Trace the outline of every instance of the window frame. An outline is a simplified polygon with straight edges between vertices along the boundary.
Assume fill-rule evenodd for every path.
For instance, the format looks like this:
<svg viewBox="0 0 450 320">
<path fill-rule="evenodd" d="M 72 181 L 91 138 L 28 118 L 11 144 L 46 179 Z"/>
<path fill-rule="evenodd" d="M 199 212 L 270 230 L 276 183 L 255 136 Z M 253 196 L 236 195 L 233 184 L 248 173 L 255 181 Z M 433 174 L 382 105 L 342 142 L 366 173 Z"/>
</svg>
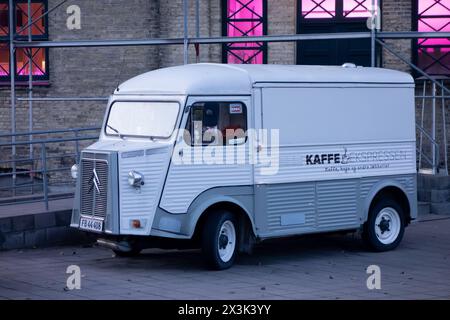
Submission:
<svg viewBox="0 0 450 320">
<path fill-rule="evenodd" d="M 229 23 L 234 20 L 228 19 L 228 0 L 221 0 L 222 20 L 222 36 L 227 37 L 228 35 L 228 27 Z M 268 20 L 268 13 L 267 15 L 268 9 L 267 0 L 262 0 L 263 10 L 262 21 L 263 35 L 268 35 L 268 26 L 267 28 Z M 230 49 L 230 43 L 223 43 L 222 46 L 222 63 L 228 63 L 228 52 L 234 50 L 250 50 L 244 47 L 240 48 L 234 48 Z M 259 47 L 263 56 L 263 64 L 268 64 L 268 46 L 267 42 L 263 42 L 257 47 Z M 248 0 L 239 0 L 244 3 L 251 2 Z"/>
<path fill-rule="evenodd" d="M 20 48 L 16 48 L 14 55 L 14 70 L 9 70 L 9 74 L 5 76 L 0 76 L 0 85 L 10 83 L 12 72 L 14 72 L 14 78 L 18 85 L 28 82 L 29 75 L 18 75 L 17 55 L 17 51 Z M 46 85 L 49 78 L 49 52 L 48 48 L 37 48 L 40 50 L 44 50 L 46 68 L 44 75 L 32 75 L 33 84 L 42 84 Z M 44 27 L 43 34 L 39 35 L 32 35 L 32 41 L 40 41 L 49 39 L 48 14 L 43 17 L 44 21 Z M 13 31 L 15 33 L 23 27 L 17 27 L 18 4 L 27 4 L 29 0 L 16 0 L 14 3 L 15 14 L 13 15 L 14 19 L 14 23 L 13 24 L 15 27 Z M 8 27 L 8 32 L 5 36 L 0 36 L 0 44 L 5 44 L 9 52 L 9 39 L 11 30 Z M 44 12 L 48 12 L 48 0 L 31 0 L 31 3 L 38 3 L 44 5 Z M 28 41 L 28 35 L 15 35 L 15 40 Z M 9 17 L 9 2 L 6 0 L 0 0 L 0 4 L 6 4 L 8 9 L 8 19 Z M 28 53 L 24 52 L 27 56 Z M 25 48 L 24 50 L 29 50 Z"/>
<path fill-rule="evenodd" d="M 411 24 L 412 28 L 412 31 L 418 31 L 420 17 L 419 10 L 419 0 L 413 0 L 412 3 L 412 16 L 411 14 L 412 20 Z M 429 46 L 423 46 L 419 45 L 419 39 L 413 39 L 411 47 L 412 49 L 412 60 L 413 64 L 420 68 L 422 71 L 422 66 L 419 65 L 419 50 L 422 48 L 426 48 Z M 446 67 L 440 62 L 441 67 L 448 71 L 444 73 L 435 74 L 431 73 L 430 75 L 437 76 L 450 76 L 450 64 Z M 412 70 L 414 76 L 418 77 L 422 76 L 416 70 Z M 447 15 L 437 16 L 433 17 L 439 17 L 450 18 L 450 10 Z M 428 74 L 427 69 L 435 63 L 427 66 L 423 71 Z M 450 48 L 450 45 L 446 46 L 440 46 L 446 48 Z M 450 50 L 449 52 L 445 55 L 450 55 Z"/>
<path fill-rule="evenodd" d="M 248 138 L 247 133 L 249 125 L 248 108 L 246 103 L 242 101 L 236 100 L 200 100 L 196 101 L 189 106 L 189 112 L 183 130 L 188 131 L 190 136 L 190 140 L 188 144 L 186 140 L 183 135 L 183 140 L 186 145 L 192 147 L 192 148 L 197 147 L 206 147 L 210 146 L 217 147 L 236 147 L 241 146 L 247 144 Z M 201 104 L 203 103 L 210 103 L 227 104 L 229 105 L 234 103 L 238 104 L 238 103 L 242 105 L 244 109 L 243 113 L 245 117 L 245 125 L 246 127 L 244 131 L 245 133 L 245 140 L 243 143 L 235 144 L 224 144 L 216 145 L 209 143 L 204 143 L 202 138 L 202 144 L 193 144 L 193 134 L 192 136 L 193 127 L 192 114 L 196 104 Z"/>
</svg>

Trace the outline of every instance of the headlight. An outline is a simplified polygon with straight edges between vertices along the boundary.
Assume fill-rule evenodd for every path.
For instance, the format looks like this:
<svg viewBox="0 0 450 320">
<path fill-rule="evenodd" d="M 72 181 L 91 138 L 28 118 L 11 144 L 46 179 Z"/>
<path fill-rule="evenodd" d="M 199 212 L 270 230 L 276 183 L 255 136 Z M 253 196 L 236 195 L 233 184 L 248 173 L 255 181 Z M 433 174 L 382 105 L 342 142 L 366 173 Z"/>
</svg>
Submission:
<svg viewBox="0 0 450 320">
<path fill-rule="evenodd" d="M 144 176 L 140 173 L 136 171 L 133 170 L 129 172 L 128 177 L 128 182 L 130 186 L 137 188 L 139 188 L 144 185 Z"/>
<path fill-rule="evenodd" d="M 71 175 L 73 179 L 77 179 L 78 175 L 78 166 L 79 165 L 75 164 L 71 167 Z"/>
</svg>

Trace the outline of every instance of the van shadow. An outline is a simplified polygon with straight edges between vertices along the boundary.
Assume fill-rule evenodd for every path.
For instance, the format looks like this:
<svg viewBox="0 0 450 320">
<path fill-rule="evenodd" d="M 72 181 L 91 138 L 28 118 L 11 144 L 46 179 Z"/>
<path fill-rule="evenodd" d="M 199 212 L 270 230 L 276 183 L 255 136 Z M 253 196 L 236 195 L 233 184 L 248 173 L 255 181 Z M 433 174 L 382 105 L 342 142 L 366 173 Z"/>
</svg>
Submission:
<svg viewBox="0 0 450 320">
<path fill-rule="evenodd" d="M 322 235 L 306 235 L 294 237 L 273 239 L 264 241 L 256 245 L 251 255 L 245 254 L 240 254 L 235 263 L 236 266 L 258 266 L 265 265 L 267 266 L 292 262 L 298 262 L 305 263 L 325 257 L 328 259 L 335 257 L 342 256 L 343 253 L 352 255 L 367 252 L 360 238 L 354 235 L 328 234 Z M 205 269 L 200 249 L 180 250 L 148 249 L 142 252 L 139 256 L 128 258 L 112 257 L 114 263 L 107 263 L 107 268 L 131 268 L 137 270 L 141 269 L 146 270 L 183 271 L 185 272 Z"/>
</svg>

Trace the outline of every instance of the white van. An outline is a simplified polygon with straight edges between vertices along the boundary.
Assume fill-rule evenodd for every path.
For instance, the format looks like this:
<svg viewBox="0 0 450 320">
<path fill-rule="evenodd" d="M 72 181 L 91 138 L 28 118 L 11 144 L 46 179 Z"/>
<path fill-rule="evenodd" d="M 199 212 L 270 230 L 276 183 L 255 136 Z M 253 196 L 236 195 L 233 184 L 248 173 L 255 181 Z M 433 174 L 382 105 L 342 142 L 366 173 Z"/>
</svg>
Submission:
<svg viewBox="0 0 450 320">
<path fill-rule="evenodd" d="M 173 238 L 176 246 L 187 243 L 201 246 L 207 263 L 217 270 L 231 266 L 238 252 L 250 252 L 253 243 L 269 238 L 338 231 L 362 231 L 363 240 L 375 251 L 393 250 L 402 239 L 405 227 L 417 217 L 414 85 L 411 75 L 392 70 L 358 67 L 348 63 L 342 67 L 310 66 L 195 64 L 157 70 L 143 74 L 121 84 L 110 98 L 99 141 L 82 151 L 80 162 L 72 168 L 72 175 L 77 178 L 77 188 L 71 226 L 99 234 L 99 243 L 113 249 L 120 256 L 136 255 L 144 248 L 166 245 Z"/>
</svg>

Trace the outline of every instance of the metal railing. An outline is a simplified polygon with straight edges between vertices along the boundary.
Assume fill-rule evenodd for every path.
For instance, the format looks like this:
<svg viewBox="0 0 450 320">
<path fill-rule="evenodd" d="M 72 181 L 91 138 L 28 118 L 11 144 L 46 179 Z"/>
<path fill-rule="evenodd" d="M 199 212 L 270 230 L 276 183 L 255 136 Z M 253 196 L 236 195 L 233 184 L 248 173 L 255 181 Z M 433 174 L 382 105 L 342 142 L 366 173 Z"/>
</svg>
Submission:
<svg viewBox="0 0 450 320">
<path fill-rule="evenodd" d="M 423 173 L 440 174 L 448 175 L 448 159 L 447 126 L 446 122 L 447 118 L 446 105 L 446 100 L 448 97 L 442 89 L 439 95 L 436 84 L 432 81 L 430 87 L 431 92 L 427 93 L 428 83 L 427 79 L 418 79 L 423 80 L 422 95 L 416 95 L 417 102 L 415 106 L 420 106 L 420 123 L 416 124 L 418 132 L 418 171 Z M 447 78 L 440 78 L 434 79 L 439 81 L 443 85 Z M 424 165 L 423 160 L 431 166 L 428 168 Z M 428 132 L 424 129 L 427 124 L 430 130 Z M 439 109 L 441 114 L 440 121 L 438 118 L 438 113 Z M 428 146 L 423 139 L 426 138 L 429 143 Z M 431 156 L 426 155 L 427 150 Z M 441 152 L 441 147 L 443 152 Z"/>
<path fill-rule="evenodd" d="M 0 160 L 0 206 L 16 203 L 44 202 L 47 210 L 50 199 L 61 199 L 73 196 L 75 182 L 70 173 L 71 166 L 79 161 L 81 149 L 87 144 L 97 139 L 100 128 L 96 127 L 79 128 L 60 130 L 26 132 L 11 134 L 0 134 L 0 154 L 7 154 L 6 150 L 15 147 L 18 152 L 16 156 Z M 14 142 L 3 142 L 2 139 L 10 140 L 16 138 Z M 32 146 L 33 153 L 28 153 L 30 146 Z M 32 136 L 33 140 L 28 139 Z"/>
</svg>

